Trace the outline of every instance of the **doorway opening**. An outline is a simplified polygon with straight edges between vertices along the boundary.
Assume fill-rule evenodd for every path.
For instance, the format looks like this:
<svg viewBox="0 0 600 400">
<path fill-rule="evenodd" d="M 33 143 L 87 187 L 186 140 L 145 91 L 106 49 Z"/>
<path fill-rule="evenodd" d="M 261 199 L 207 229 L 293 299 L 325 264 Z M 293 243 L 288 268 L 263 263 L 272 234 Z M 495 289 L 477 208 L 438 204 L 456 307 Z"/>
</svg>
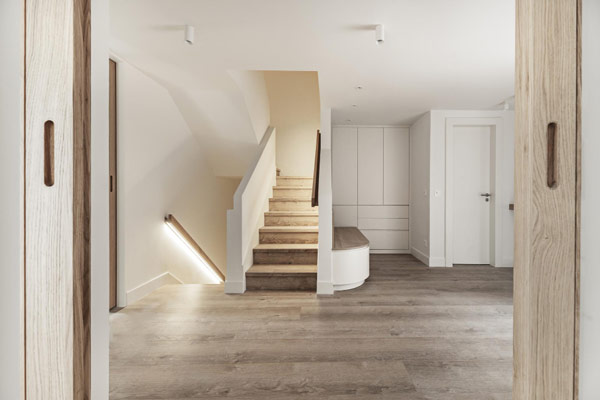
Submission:
<svg viewBox="0 0 600 400">
<path fill-rule="evenodd" d="M 512 213 L 508 208 L 504 210 L 501 206 L 514 196 L 511 185 L 503 185 L 503 179 L 512 182 L 512 176 L 503 173 L 513 162 L 513 151 L 504 151 L 503 144 L 504 133 L 503 118 L 446 118 L 446 178 L 445 242 L 446 266 L 451 267 L 455 264 L 472 264 L 498 266 L 504 266 L 503 259 L 512 259 L 513 243 L 502 241 L 504 231 L 512 231 L 514 223 Z"/>
</svg>

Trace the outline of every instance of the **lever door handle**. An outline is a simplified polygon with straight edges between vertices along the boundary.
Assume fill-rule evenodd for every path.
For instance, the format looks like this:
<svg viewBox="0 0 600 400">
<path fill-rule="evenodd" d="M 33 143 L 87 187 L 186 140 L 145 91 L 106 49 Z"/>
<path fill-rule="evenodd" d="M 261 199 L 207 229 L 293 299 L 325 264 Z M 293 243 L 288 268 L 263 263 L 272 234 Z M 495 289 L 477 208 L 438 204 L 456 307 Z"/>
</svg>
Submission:
<svg viewBox="0 0 600 400">
<path fill-rule="evenodd" d="M 490 193 L 483 193 L 479 195 L 483 197 L 489 197 L 487 198 L 491 197 L 491 194 Z"/>
</svg>

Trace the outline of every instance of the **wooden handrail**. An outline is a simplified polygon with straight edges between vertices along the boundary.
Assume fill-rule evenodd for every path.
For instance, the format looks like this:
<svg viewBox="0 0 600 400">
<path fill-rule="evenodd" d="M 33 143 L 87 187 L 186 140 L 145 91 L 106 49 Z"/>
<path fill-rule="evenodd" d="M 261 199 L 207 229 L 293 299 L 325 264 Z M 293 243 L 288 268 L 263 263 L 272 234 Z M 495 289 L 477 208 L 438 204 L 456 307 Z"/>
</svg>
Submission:
<svg viewBox="0 0 600 400">
<path fill-rule="evenodd" d="M 321 135 L 320 130 L 317 130 L 316 146 L 314 163 L 313 180 L 311 203 L 312 207 L 318 206 L 319 177 L 320 175 L 320 164 L 321 142 Z"/>
<path fill-rule="evenodd" d="M 216 265 L 210 258 L 201 248 L 198 244 L 173 215 L 170 214 L 165 217 L 165 222 L 173 227 L 177 231 L 176 233 L 196 252 L 203 258 L 207 265 L 221 280 L 221 281 L 225 281 L 225 276 Z"/>
</svg>

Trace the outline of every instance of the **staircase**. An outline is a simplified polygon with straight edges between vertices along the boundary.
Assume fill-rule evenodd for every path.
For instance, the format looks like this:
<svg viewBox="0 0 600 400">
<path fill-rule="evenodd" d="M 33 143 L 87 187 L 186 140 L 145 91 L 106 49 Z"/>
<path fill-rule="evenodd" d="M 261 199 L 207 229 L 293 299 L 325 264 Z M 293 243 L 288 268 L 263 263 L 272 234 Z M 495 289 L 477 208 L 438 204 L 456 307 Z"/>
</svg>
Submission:
<svg viewBox="0 0 600 400">
<path fill-rule="evenodd" d="M 264 226 L 259 231 L 259 244 L 253 250 L 254 264 L 246 273 L 246 290 L 300 290 L 315 291 L 317 279 L 318 225 L 318 207 L 311 207 L 312 177 L 277 176 L 277 185 L 273 189 L 273 197 L 269 201 L 269 211 L 264 214 Z"/>
</svg>

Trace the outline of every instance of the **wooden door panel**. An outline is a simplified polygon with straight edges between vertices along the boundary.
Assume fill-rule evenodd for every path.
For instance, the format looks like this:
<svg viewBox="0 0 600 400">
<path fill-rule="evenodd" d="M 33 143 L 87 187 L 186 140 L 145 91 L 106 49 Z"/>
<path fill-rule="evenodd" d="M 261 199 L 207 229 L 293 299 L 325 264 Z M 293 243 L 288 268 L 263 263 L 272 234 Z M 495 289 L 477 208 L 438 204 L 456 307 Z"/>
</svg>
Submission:
<svg viewBox="0 0 600 400">
<path fill-rule="evenodd" d="M 25 6 L 25 180 L 25 263 L 24 272 L 25 298 L 24 315 L 25 347 L 25 389 L 27 400 L 89 398 L 90 382 L 90 286 L 89 282 L 90 244 L 90 171 L 89 156 L 90 124 L 89 0 L 25 0 Z"/>
<path fill-rule="evenodd" d="M 577 153 L 577 25 L 578 0 L 517 0 L 516 124 L 515 161 L 515 316 L 514 357 L 515 375 L 513 399 L 573 399 L 575 383 L 576 265 Z M 554 173 L 557 183 L 549 186 L 548 177 Z M 553 140 L 550 127 L 553 122 L 557 125 Z"/>
</svg>

